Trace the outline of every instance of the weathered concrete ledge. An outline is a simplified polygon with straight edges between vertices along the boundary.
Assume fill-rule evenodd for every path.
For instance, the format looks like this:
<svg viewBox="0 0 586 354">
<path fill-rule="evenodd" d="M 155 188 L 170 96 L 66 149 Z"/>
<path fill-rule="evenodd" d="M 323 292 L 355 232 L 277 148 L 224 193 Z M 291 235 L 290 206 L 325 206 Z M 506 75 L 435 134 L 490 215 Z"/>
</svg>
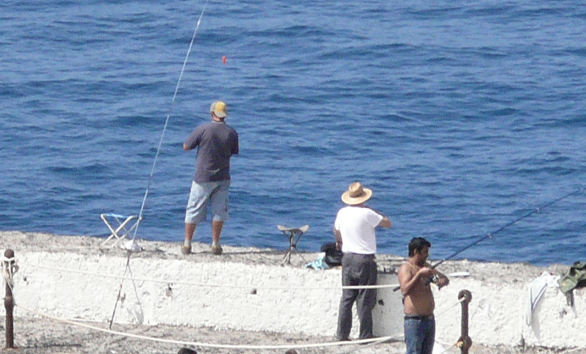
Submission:
<svg viewBox="0 0 586 354">
<path fill-rule="evenodd" d="M 205 326 L 221 329 L 301 333 L 314 336 L 334 336 L 340 293 L 340 268 L 321 271 L 304 268 L 304 264 L 318 258 L 318 253 L 293 254 L 291 266 L 279 266 L 284 252 L 267 249 L 224 247 L 224 255 L 218 257 L 211 254 L 207 245 L 194 243 L 194 253 L 188 256 L 180 255 L 179 243 L 138 241 L 145 251 L 133 254 L 126 270 L 127 252 L 121 249 L 100 249 L 101 238 L 78 236 L 58 236 L 38 233 L 0 232 L 2 249 L 13 248 L 20 268 L 15 277 L 15 295 L 20 305 L 57 317 L 104 322 L 110 322 L 121 284 L 122 288 L 115 315 L 115 323 L 150 325 L 166 324 L 171 325 Z M 463 261 L 448 261 L 441 268 L 443 273 L 467 272 L 467 277 L 452 277 L 450 286 L 435 292 L 436 302 L 437 340 L 450 346 L 460 337 L 460 307 L 457 296 L 460 290 L 467 289 L 473 294 L 469 309 L 470 336 L 475 345 L 517 347 L 543 347 L 554 351 L 566 349 L 586 352 L 586 293 L 584 289 L 576 290 L 574 307 L 569 306 L 556 284 L 549 283 L 542 298 L 533 311 L 529 310 L 529 285 L 543 273 L 561 275 L 569 266 L 555 265 L 545 268 L 521 264 L 486 263 Z M 402 336 L 401 293 L 382 288 L 378 294 L 378 303 L 374 310 L 377 335 Z M 380 254 L 377 258 L 380 270 L 379 283 L 397 283 L 395 273 L 403 258 Z M 17 307 L 15 316 L 32 316 Z M 356 337 L 358 322 L 355 317 L 352 336 Z M 127 279 L 130 271 L 134 280 Z M 127 280 L 121 280 L 126 271 Z"/>
</svg>

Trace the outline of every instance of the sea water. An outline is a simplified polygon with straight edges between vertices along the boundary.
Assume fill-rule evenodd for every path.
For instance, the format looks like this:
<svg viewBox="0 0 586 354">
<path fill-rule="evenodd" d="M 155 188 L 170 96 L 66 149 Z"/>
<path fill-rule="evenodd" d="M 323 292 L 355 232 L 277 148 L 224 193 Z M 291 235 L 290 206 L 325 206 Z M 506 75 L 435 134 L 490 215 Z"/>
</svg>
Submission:
<svg viewBox="0 0 586 354">
<path fill-rule="evenodd" d="M 64 235 L 106 236 L 109 232 L 99 218 L 100 213 L 138 214 L 145 205 L 137 238 L 182 242 L 184 211 L 195 166 L 195 153 L 182 151 L 182 142 L 195 126 L 209 120 L 208 107 L 213 100 L 224 99 L 230 108 L 227 122 L 240 133 L 240 154 L 231 159 L 230 219 L 225 224 L 221 242 L 231 245 L 286 248 L 288 240 L 275 226 L 311 226 L 298 245 L 301 250 L 315 251 L 334 238 L 331 231 L 342 193 L 352 181 L 360 181 L 375 192 L 369 205 L 390 217 L 394 227 L 377 232 L 379 252 L 406 255 L 408 241 L 418 235 L 432 241 L 431 258 L 442 259 L 527 214 L 534 213 L 455 256 L 477 260 L 569 264 L 586 256 L 586 194 L 579 192 L 541 210 L 536 208 L 583 187 L 586 181 L 586 47 L 586 9 L 581 2 L 487 1 L 224 1 L 5 1 L 0 4 L 0 229 L 49 232 Z M 193 33 L 199 18 L 199 26 L 173 105 L 172 99 Z M 210 242 L 209 222 L 197 227 L 195 241 Z"/>
</svg>

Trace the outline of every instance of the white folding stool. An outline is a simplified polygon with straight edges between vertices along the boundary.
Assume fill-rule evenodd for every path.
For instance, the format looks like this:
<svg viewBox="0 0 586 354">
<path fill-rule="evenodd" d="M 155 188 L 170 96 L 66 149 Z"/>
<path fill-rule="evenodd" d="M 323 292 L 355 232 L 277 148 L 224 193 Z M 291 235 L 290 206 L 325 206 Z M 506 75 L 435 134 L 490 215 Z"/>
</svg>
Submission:
<svg viewBox="0 0 586 354">
<path fill-rule="evenodd" d="M 111 232 L 111 234 L 100 244 L 103 246 L 111 240 L 115 238 L 115 240 L 110 247 L 114 247 L 116 245 L 134 230 L 138 225 L 140 220 L 137 215 L 129 215 L 129 216 L 112 213 L 102 213 L 100 216 L 103 221 Z M 129 225 L 132 221 L 133 223 Z"/>
</svg>

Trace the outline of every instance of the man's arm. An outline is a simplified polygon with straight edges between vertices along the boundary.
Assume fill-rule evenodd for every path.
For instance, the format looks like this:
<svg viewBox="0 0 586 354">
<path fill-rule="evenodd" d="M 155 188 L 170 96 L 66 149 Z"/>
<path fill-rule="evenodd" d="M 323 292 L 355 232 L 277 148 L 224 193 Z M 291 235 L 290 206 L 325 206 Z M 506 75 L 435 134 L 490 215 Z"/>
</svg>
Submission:
<svg viewBox="0 0 586 354">
<path fill-rule="evenodd" d="M 392 224 L 391 223 L 389 219 L 385 216 L 379 223 L 377 226 L 379 227 L 390 228 Z"/>
<path fill-rule="evenodd" d="M 193 130 L 191 134 L 186 138 L 183 144 L 183 150 L 186 151 L 191 150 L 198 146 L 200 142 L 203 127 L 202 129 L 201 126 Z"/>
<path fill-rule="evenodd" d="M 383 218 L 376 226 L 377 227 L 391 228 L 391 223 L 389 219 L 384 214 L 377 210 L 368 206 L 365 206 L 374 212 L 379 215 Z"/>
<path fill-rule="evenodd" d="M 401 290 L 401 291 L 404 296 L 408 294 L 422 277 L 431 277 L 433 273 L 433 269 L 426 267 L 421 268 L 418 272 L 413 275 L 408 264 L 404 264 L 399 268 L 398 278 Z"/>
</svg>

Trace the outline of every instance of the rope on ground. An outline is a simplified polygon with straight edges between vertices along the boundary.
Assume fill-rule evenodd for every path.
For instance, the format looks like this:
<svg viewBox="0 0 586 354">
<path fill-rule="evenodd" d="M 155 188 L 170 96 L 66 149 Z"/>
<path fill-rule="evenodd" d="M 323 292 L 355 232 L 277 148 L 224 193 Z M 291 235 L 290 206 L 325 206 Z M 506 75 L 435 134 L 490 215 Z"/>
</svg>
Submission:
<svg viewBox="0 0 586 354">
<path fill-rule="evenodd" d="M 18 270 L 19 268 L 14 257 L 8 258 L 4 256 L 2 260 L 2 274 L 4 279 L 6 283 L 10 288 L 12 290 L 13 290 L 14 282 L 14 275 Z"/>
<path fill-rule="evenodd" d="M 401 340 L 403 336 L 388 336 L 362 340 L 324 343 L 316 344 L 292 345 L 278 345 L 260 346 L 242 345 L 238 346 L 197 342 L 190 342 L 170 340 L 138 335 L 101 328 L 70 320 L 58 318 L 18 305 L 22 309 L 36 314 L 40 316 L 72 325 L 83 327 L 111 334 L 167 343 L 186 345 L 190 345 L 202 347 L 232 349 L 298 349 L 339 345 L 362 344 L 366 344 L 365 347 L 371 346 L 392 340 Z M 135 281 L 147 281 L 163 283 L 183 284 L 195 286 L 227 287 L 234 288 L 250 288 L 255 286 L 242 286 L 205 284 L 182 281 L 173 281 L 144 278 L 126 278 Z M 334 289 L 387 288 L 393 287 L 397 284 L 385 284 L 387 285 L 367 286 L 353 286 L 329 288 L 327 287 L 300 287 L 296 288 L 286 287 L 268 287 L 264 289 L 315 289 L 319 290 L 326 289 Z M 126 277 L 85 271 L 54 267 L 44 266 L 37 264 L 38 268 L 96 276 L 120 279 Z M 440 318 L 450 311 L 456 306 L 466 300 L 465 297 L 456 302 L 444 309 L 434 317 Z M 12 275 L 6 272 L 7 267 L 3 267 L 4 279 L 12 279 Z M 447 346 L 442 353 L 445 353 L 457 344 Z M 445 346 L 447 344 L 436 341 L 438 343 Z"/>
<path fill-rule="evenodd" d="M 36 267 L 38 268 L 63 272 L 74 273 L 94 276 L 107 278 L 122 279 L 126 280 L 151 282 L 167 284 L 175 284 L 202 287 L 221 288 L 246 289 L 279 290 L 321 290 L 366 289 L 375 289 L 394 288 L 399 284 L 384 284 L 376 285 L 354 286 L 319 287 L 301 287 L 285 286 L 281 287 L 271 286 L 270 287 L 256 286 L 252 284 L 243 286 L 240 285 L 199 283 L 179 280 L 166 280 L 149 278 L 135 277 L 130 277 L 108 274 L 65 268 L 48 266 L 37 264 Z"/>
<path fill-rule="evenodd" d="M 118 331 L 112 330 L 90 325 L 76 321 L 56 317 L 37 311 L 33 310 L 21 305 L 15 305 L 26 311 L 51 320 L 71 325 L 85 328 L 105 333 L 139 339 L 169 344 L 186 345 L 200 347 L 223 349 L 242 349 L 246 350 L 281 349 L 299 349 L 323 347 L 328 347 L 359 344 L 364 344 L 374 342 L 382 342 L 394 339 L 392 336 L 385 337 L 381 337 L 352 341 L 343 341 L 319 343 L 297 344 L 269 345 L 243 345 L 219 344 L 200 342 L 193 342 L 159 338 Z"/>
<path fill-rule="evenodd" d="M 459 300 L 453 304 L 442 310 L 439 314 L 433 316 L 436 318 L 439 317 L 441 318 L 444 315 L 449 312 L 451 312 L 452 308 L 456 306 L 466 300 L 464 297 L 463 298 Z"/>
<path fill-rule="evenodd" d="M 453 344 L 449 344 L 443 343 L 437 340 L 435 340 L 435 344 L 436 343 L 440 344 L 445 347 L 443 349 L 439 354 L 443 354 L 446 353 L 454 347 L 458 348 L 457 347 L 457 342 Z M 435 349 L 434 352 L 435 354 Z"/>
<path fill-rule="evenodd" d="M 9 258 L 5 256 L 2 256 L 2 262 L 8 263 L 13 262 L 15 262 L 15 258 L 13 257 Z"/>
<path fill-rule="evenodd" d="M 452 310 L 456 306 L 462 303 L 465 299 L 464 297 L 453 304 L 444 309 L 438 314 L 433 317 L 441 317 Z M 457 347 L 457 342 L 453 344 L 449 344 L 445 343 L 435 340 L 435 342 L 443 346 L 444 348 L 440 354 L 447 353 L 453 347 Z M 391 339 L 383 339 L 381 340 L 375 341 L 364 346 L 364 348 L 385 342 Z M 402 340 L 403 336 L 397 336 L 393 339 Z M 343 354 L 348 354 L 353 352 L 353 350 L 346 352 L 341 353 Z"/>
<path fill-rule="evenodd" d="M 454 307 L 460 304 L 464 301 L 467 300 L 463 297 L 456 302 L 444 309 L 438 314 L 433 316 L 436 318 L 440 318 L 446 314 L 446 313 L 451 312 Z M 446 353 L 453 347 L 457 347 L 457 342 L 453 344 L 443 343 L 436 339 L 435 342 L 443 346 L 444 346 L 444 348 L 442 352 L 439 353 L 441 354 Z"/>
<path fill-rule="evenodd" d="M 403 335 L 398 335 L 400 336 L 390 336 L 393 338 L 388 339 L 388 337 L 381 337 L 377 340 L 367 344 L 361 346 L 361 349 L 365 349 L 370 348 L 378 344 L 380 344 L 391 341 L 402 341 L 403 339 Z M 347 351 L 339 353 L 342 354 L 349 354 L 354 352 L 357 350 L 354 348 Z"/>
</svg>

